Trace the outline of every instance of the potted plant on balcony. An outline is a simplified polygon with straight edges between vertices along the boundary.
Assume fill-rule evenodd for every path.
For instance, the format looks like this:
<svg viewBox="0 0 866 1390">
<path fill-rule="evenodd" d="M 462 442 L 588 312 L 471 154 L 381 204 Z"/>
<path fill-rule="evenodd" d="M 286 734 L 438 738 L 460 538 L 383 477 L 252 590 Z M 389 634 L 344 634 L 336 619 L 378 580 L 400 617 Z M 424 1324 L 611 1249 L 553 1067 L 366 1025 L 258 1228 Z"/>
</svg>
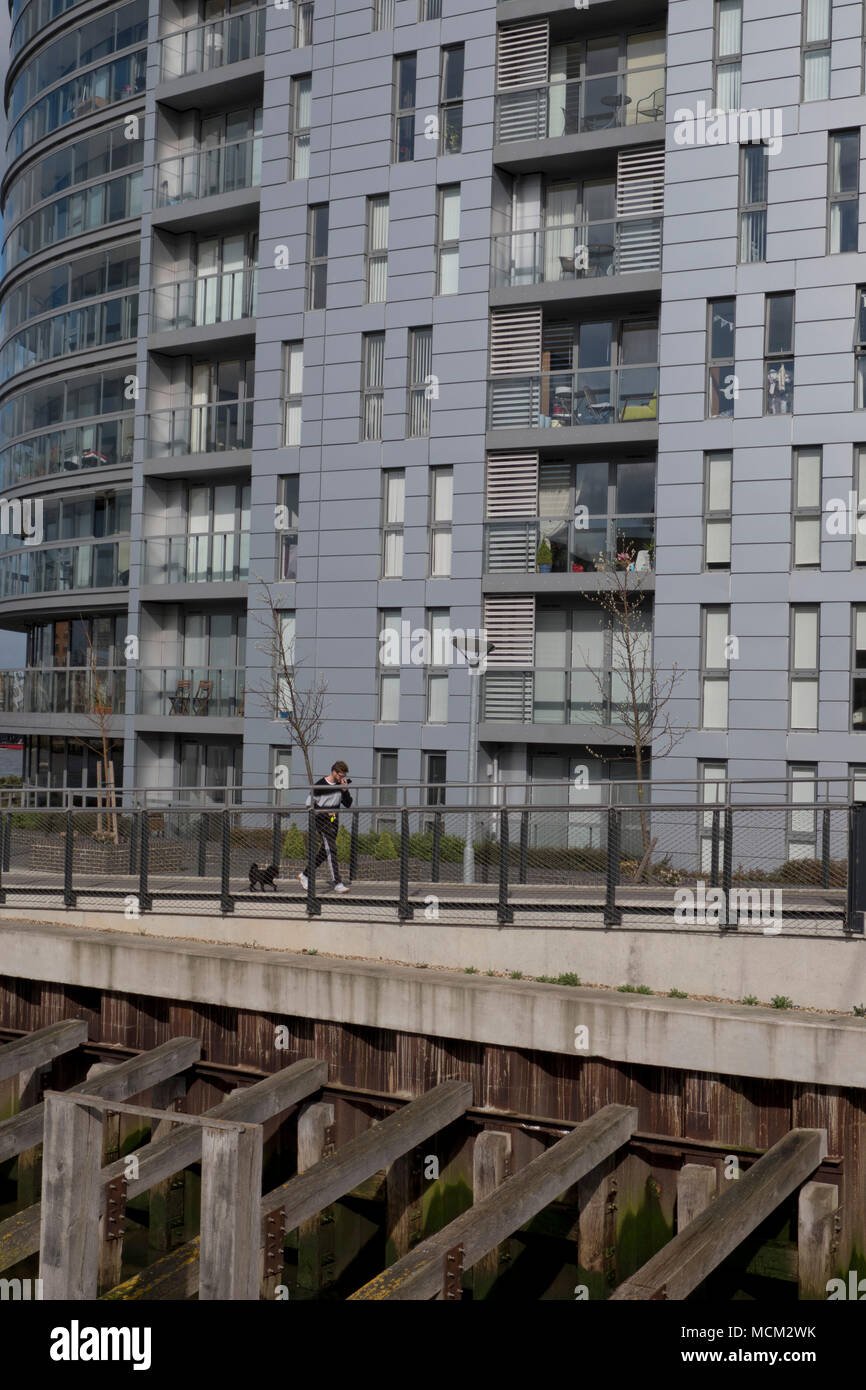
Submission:
<svg viewBox="0 0 866 1390">
<path fill-rule="evenodd" d="M 549 539 L 545 536 L 540 541 L 537 552 L 537 571 L 540 573 L 549 573 L 552 568 L 552 549 Z"/>
</svg>

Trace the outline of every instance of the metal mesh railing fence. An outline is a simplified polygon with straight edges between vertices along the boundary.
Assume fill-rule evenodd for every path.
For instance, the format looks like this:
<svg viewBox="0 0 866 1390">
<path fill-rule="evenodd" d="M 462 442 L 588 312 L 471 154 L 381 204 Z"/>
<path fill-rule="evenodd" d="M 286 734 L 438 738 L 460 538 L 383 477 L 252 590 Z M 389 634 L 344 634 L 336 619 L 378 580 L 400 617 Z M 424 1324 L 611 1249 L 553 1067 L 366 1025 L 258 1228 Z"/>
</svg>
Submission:
<svg viewBox="0 0 866 1390">
<path fill-rule="evenodd" d="M 154 911 L 252 912 L 256 915 L 319 915 L 323 899 L 347 915 L 395 913 L 403 921 L 422 909 L 429 920 L 490 920 L 541 925 L 546 917 L 575 918 L 586 924 L 769 928 L 838 932 L 847 927 L 849 809 L 845 806 L 696 806 L 692 804 L 648 807 L 373 807 L 343 811 L 335 823 L 322 813 L 249 807 L 120 811 L 58 810 L 0 810 L 0 897 L 6 905 L 119 906 L 131 917 Z M 332 887 L 341 878 L 352 891 L 336 897 Z"/>
</svg>

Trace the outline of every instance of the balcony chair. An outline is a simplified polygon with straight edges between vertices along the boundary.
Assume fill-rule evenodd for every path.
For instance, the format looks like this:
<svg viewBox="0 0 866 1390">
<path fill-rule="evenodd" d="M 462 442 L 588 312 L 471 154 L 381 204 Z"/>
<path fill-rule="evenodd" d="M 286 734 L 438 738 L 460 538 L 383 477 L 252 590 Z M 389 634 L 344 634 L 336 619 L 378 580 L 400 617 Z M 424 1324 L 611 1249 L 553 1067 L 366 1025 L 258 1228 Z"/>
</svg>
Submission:
<svg viewBox="0 0 866 1390">
<path fill-rule="evenodd" d="M 196 715 L 206 715 L 208 712 L 208 706 L 213 690 L 213 681 L 209 680 L 200 680 L 193 701 L 193 713 Z"/>
<path fill-rule="evenodd" d="M 636 122 L 644 119 L 650 121 L 660 121 L 664 115 L 664 88 L 660 87 L 651 94 L 638 100 L 636 107 Z"/>
<path fill-rule="evenodd" d="M 184 715 L 189 714 L 191 690 L 191 679 L 177 680 L 176 692 L 170 698 L 170 713 Z"/>
<path fill-rule="evenodd" d="M 622 422 L 641 420 L 656 420 L 658 413 L 658 397 L 656 389 L 651 396 L 641 398 L 635 397 L 622 406 L 620 418 Z"/>
<path fill-rule="evenodd" d="M 588 387 L 583 387 L 583 393 L 584 401 L 578 403 L 578 412 L 581 423 L 590 423 L 607 424 L 611 421 L 613 407 L 609 401 L 600 401 L 594 391 Z"/>
<path fill-rule="evenodd" d="M 575 256 L 560 255 L 559 259 L 561 268 L 561 279 L 569 278 L 573 279 L 576 278 Z"/>
</svg>

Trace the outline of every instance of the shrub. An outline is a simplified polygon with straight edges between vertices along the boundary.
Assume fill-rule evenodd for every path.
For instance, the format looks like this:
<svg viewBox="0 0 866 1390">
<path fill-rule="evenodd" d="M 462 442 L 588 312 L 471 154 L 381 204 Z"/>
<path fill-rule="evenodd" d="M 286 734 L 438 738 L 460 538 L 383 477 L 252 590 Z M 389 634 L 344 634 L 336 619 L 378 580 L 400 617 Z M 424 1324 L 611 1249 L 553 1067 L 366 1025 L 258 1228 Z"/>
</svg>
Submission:
<svg viewBox="0 0 866 1390">
<path fill-rule="evenodd" d="M 431 831 L 410 834 L 409 843 L 409 857 L 427 861 L 432 860 L 433 842 L 433 835 Z"/>
<path fill-rule="evenodd" d="M 853 1005 L 853 1012 L 856 1017 L 866 1017 L 866 1004 Z"/>
<path fill-rule="evenodd" d="M 793 1002 L 788 996 L 780 995 L 775 995 L 770 1001 L 773 1008 L 782 1010 L 794 1007 Z"/>
<path fill-rule="evenodd" d="M 644 985 L 641 985 L 636 988 L 636 992 L 643 995 L 649 995 L 653 994 L 653 990 L 648 986 Z"/>
<path fill-rule="evenodd" d="M 464 843 L 462 837 L 451 835 L 443 835 L 441 839 L 440 852 L 440 857 L 442 862 L 459 862 L 463 859 Z"/>
<path fill-rule="evenodd" d="M 571 986 L 578 986 L 582 983 L 578 974 L 572 972 L 568 972 L 559 975 L 555 980 L 556 984 Z"/>
<path fill-rule="evenodd" d="M 346 861 L 347 865 L 350 857 L 351 849 L 351 838 L 349 833 L 345 826 L 341 824 L 338 829 L 336 840 L 336 851 L 338 860 Z"/>
<path fill-rule="evenodd" d="M 687 993 L 674 987 L 669 992 L 669 997 L 674 998 L 686 998 L 688 997 Z"/>
<path fill-rule="evenodd" d="M 758 1001 L 757 997 L 753 995 L 747 995 L 740 1001 L 744 1005 L 752 1006 L 757 1005 Z"/>
<path fill-rule="evenodd" d="M 375 858 L 382 861 L 389 860 L 395 860 L 399 857 L 396 846 L 392 836 L 388 831 L 384 830 L 379 834 L 376 844 L 374 854 Z"/>
<path fill-rule="evenodd" d="M 477 967 L 471 966 L 470 967 L 466 967 L 464 973 L 470 974 L 474 974 L 478 973 Z"/>
<path fill-rule="evenodd" d="M 523 978 L 523 973 L 520 971 L 513 971 L 509 973 L 509 978 L 515 980 L 519 980 Z"/>
<path fill-rule="evenodd" d="M 618 992 L 627 992 L 631 993 L 636 992 L 634 986 L 630 984 L 624 984 L 617 987 Z"/>
<path fill-rule="evenodd" d="M 817 859 L 797 859 L 785 861 L 773 876 L 778 882 L 802 886 L 820 886 L 822 881 L 822 862 Z M 847 880 L 847 865 L 842 861 L 831 860 L 829 866 L 830 886 L 835 887 L 845 886 Z"/>
<path fill-rule="evenodd" d="M 375 831 L 369 832 L 358 833 L 358 846 L 359 854 L 369 857 L 375 855 L 376 848 L 378 841 L 378 835 Z"/>
<path fill-rule="evenodd" d="M 282 847 L 282 857 L 287 860 L 297 860 L 306 858 L 306 844 L 305 837 L 293 821 L 284 835 Z"/>
</svg>

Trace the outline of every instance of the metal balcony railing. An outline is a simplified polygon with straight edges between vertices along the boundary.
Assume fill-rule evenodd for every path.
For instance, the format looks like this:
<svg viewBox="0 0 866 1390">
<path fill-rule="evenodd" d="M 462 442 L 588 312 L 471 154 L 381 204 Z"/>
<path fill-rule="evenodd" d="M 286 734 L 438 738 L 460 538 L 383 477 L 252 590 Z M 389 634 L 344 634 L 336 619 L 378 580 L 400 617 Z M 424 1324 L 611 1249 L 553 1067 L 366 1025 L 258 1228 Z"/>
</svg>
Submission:
<svg viewBox="0 0 866 1390">
<path fill-rule="evenodd" d="M 254 402 L 252 397 L 236 400 L 200 405 L 171 408 L 152 412 L 148 417 L 148 447 L 151 457 L 158 457 L 248 449 L 252 447 L 253 414 Z"/>
<path fill-rule="evenodd" d="M 126 668 L 65 667 L 61 668 L 34 668 L 0 671 L 0 713 L 43 714 L 80 714 L 90 716 L 97 722 L 103 715 L 124 714 Z"/>
<path fill-rule="evenodd" d="M 653 68 L 636 68 L 630 71 L 552 82 L 534 88 L 523 88 L 499 93 L 495 100 L 495 138 L 498 143 L 551 138 L 645 124 L 663 120 L 665 103 L 665 68 L 661 65 Z"/>
<path fill-rule="evenodd" d="M 144 542 L 143 584 L 210 583 L 236 582 L 247 579 L 249 574 L 249 533 L 219 532 L 167 537 L 147 537 Z"/>
<path fill-rule="evenodd" d="M 160 79 L 164 81 L 178 77 L 209 71 L 264 54 L 266 7 L 259 6 L 239 13 L 234 13 L 213 21 L 164 36 L 160 41 Z"/>
<path fill-rule="evenodd" d="M 156 286 L 151 291 L 151 307 L 150 332 L 174 331 L 254 317 L 256 311 L 257 271 L 254 267 L 241 270 L 199 276 L 188 280 Z"/>
<path fill-rule="evenodd" d="M 658 417 L 658 366 L 653 364 L 543 373 L 521 376 L 499 376 L 488 379 L 488 429 L 558 428 L 636 422 L 655 422 Z"/>
<path fill-rule="evenodd" d="M 137 713 L 144 715 L 165 716 L 169 715 L 201 717 L 242 717 L 244 708 L 245 670 L 241 668 L 143 668 L 138 671 L 137 698 Z"/>
<path fill-rule="evenodd" d="M 492 273 L 493 288 L 585 280 L 614 275 L 656 271 L 661 269 L 662 233 L 662 218 L 629 217 L 507 233 L 493 236 Z"/>
<path fill-rule="evenodd" d="M 156 206 L 163 207 L 257 186 L 261 180 L 261 136 L 251 136 L 241 140 L 217 145 L 160 161 L 156 171 Z"/>
<path fill-rule="evenodd" d="M 491 722 L 563 725 L 577 724 L 611 727 L 623 723 L 619 714 L 628 700 L 625 673 L 612 668 L 598 673 L 588 669 L 535 668 L 499 668 L 487 671 L 482 678 L 482 719 Z M 648 713 L 648 707 L 640 702 L 642 718 Z"/>
<path fill-rule="evenodd" d="M 630 516 L 590 518 L 585 528 L 571 518 L 506 519 L 484 523 L 484 573 L 580 573 L 604 570 L 617 563 L 617 556 L 628 554 L 631 558 L 619 567 L 647 571 L 652 571 L 655 545 L 655 516 Z"/>
</svg>

